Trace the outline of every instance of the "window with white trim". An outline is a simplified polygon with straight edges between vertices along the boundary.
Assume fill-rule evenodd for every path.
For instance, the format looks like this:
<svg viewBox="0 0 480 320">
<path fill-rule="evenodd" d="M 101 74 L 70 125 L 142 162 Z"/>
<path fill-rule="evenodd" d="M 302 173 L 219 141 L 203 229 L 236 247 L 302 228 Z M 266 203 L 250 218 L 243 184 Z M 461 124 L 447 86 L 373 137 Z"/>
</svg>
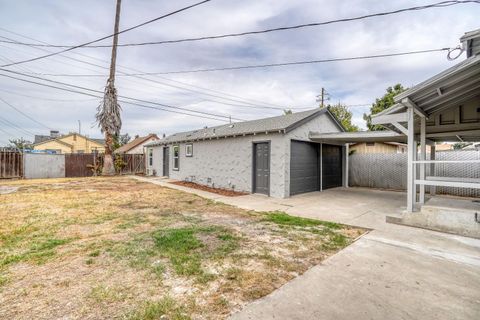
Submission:
<svg viewBox="0 0 480 320">
<path fill-rule="evenodd" d="M 153 164 L 153 148 L 149 148 L 148 151 L 148 158 L 149 160 L 148 159 L 149 166 L 152 166 Z"/>
<path fill-rule="evenodd" d="M 180 148 L 177 144 L 177 146 L 173 146 L 173 170 L 174 170 L 178 171 L 179 169 L 180 157 L 179 159 L 180 153 Z"/>
<path fill-rule="evenodd" d="M 193 157 L 193 144 L 186 144 L 185 149 L 185 156 L 188 157 Z"/>
</svg>

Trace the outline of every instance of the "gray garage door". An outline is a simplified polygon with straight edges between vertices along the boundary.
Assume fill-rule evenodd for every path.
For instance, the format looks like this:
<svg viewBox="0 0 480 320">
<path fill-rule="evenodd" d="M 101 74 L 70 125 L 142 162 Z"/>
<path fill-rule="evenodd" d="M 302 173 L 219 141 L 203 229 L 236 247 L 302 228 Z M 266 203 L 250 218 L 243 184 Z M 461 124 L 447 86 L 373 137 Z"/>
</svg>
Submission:
<svg viewBox="0 0 480 320">
<path fill-rule="evenodd" d="M 333 145 L 322 144 L 322 190 L 342 186 L 342 168 L 343 163 L 342 158 L 342 147 Z"/>
<path fill-rule="evenodd" d="M 290 194 L 292 195 L 320 190 L 319 161 L 319 144 L 291 140 L 291 147 L 290 172 Z"/>
</svg>

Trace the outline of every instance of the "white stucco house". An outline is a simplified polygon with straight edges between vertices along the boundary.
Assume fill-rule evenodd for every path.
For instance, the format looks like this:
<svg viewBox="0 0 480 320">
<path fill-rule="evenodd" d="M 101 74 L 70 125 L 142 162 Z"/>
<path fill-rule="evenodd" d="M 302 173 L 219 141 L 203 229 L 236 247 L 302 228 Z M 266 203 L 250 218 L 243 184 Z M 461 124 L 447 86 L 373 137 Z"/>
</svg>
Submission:
<svg viewBox="0 0 480 320">
<path fill-rule="evenodd" d="M 310 132 L 343 132 L 344 128 L 327 108 L 317 109 L 263 119 L 235 123 L 174 134 L 147 145 L 147 175 L 167 176 L 172 179 L 189 181 L 213 187 L 251 193 L 258 193 L 282 199 L 291 195 L 343 186 L 346 182 L 347 162 L 345 157 L 348 153 L 346 144 L 323 144 L 312 142 L 309 138 Z"/>
<path fill-rule="evenodd" d="M 139 137 L 141 136 L 136 136 L 133 140 L 129 142 L 115 150 L 116 155 L 117 154 L 144 154 L 145 152 L 145 146 L 150 143 L 159 140 L 159 137 L 155 134 L 148 134 L 150 135 Z"/>
</svg>

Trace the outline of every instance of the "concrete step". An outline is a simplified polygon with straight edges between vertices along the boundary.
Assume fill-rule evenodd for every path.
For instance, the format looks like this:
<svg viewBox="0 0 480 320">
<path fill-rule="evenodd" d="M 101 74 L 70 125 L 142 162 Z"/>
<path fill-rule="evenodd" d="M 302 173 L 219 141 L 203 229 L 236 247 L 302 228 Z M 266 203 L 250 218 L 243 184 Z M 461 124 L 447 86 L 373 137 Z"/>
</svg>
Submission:
<svg viewBox="0 0 480 320">
<path fill-rule="evenodd" d="M 422 206 L 420 211 L 411 213 L 405 212 L 401 217 L 397 216 L 387 216 L 386 221 L 390 223 L 412 226 L 422 228 L 476 238 L 480 238 L 480 204 L 472 199 L 465 199 L 455 198 L 441 197 L 430 199 L 427 204 Z"/>
</svg>

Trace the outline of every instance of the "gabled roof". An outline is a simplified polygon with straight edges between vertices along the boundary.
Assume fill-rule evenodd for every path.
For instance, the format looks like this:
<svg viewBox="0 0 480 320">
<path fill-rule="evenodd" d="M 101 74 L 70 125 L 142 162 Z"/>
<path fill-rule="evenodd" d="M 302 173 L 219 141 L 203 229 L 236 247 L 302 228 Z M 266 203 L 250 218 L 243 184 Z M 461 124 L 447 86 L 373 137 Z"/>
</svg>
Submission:
<svg viewBox="0 0 480 320">
<path fill-rule="evenodd" d="M 149 134 L 149 135 L 142 137 L 138 137 L 124 145 L 119 148 L 115 150 L 115 153 L 125 153 L 134 148 L 144 143 L 149 140 L 149 139 L 154 138 L 157 140 L 159 140 L 158 136 L 155 134 Z"/>
<path fill-rule="evenodd" d="M 311 110 L 267 118 L 229 124 L 213 127 L 178 133 L 171 135 L 164 139 L 150 143 L 146 146 L 152 146 L 191 141 L 215 138 L 236 137 L 234 136 L 244 135 L 276 132 L 277 133 L 290 131 L 321 114 L 328 113 L 336 122 L 340 129 L 345 130 L 335 117 L 325 108 L 321 109 L 317 108 Z"/>
<path fill-rule="evenodd" d="M 85 139 L 98 144 L 104 144 L 104 140 L 102 139 L 97 139 L 89 138 L 83 135 L 76 133 L 71 133 L 55 138 L 51 138 L 47 140 L 42 141 L 37 143 L 34 143 L 33 146 L 35 146 L 50 142 L 55 141 L 69 146 L 72 147 L 72 145 L 62 141 L 62 139 L 70 136 L 75 134 L 81 137 L 85 138 Z"/>
</svg>

